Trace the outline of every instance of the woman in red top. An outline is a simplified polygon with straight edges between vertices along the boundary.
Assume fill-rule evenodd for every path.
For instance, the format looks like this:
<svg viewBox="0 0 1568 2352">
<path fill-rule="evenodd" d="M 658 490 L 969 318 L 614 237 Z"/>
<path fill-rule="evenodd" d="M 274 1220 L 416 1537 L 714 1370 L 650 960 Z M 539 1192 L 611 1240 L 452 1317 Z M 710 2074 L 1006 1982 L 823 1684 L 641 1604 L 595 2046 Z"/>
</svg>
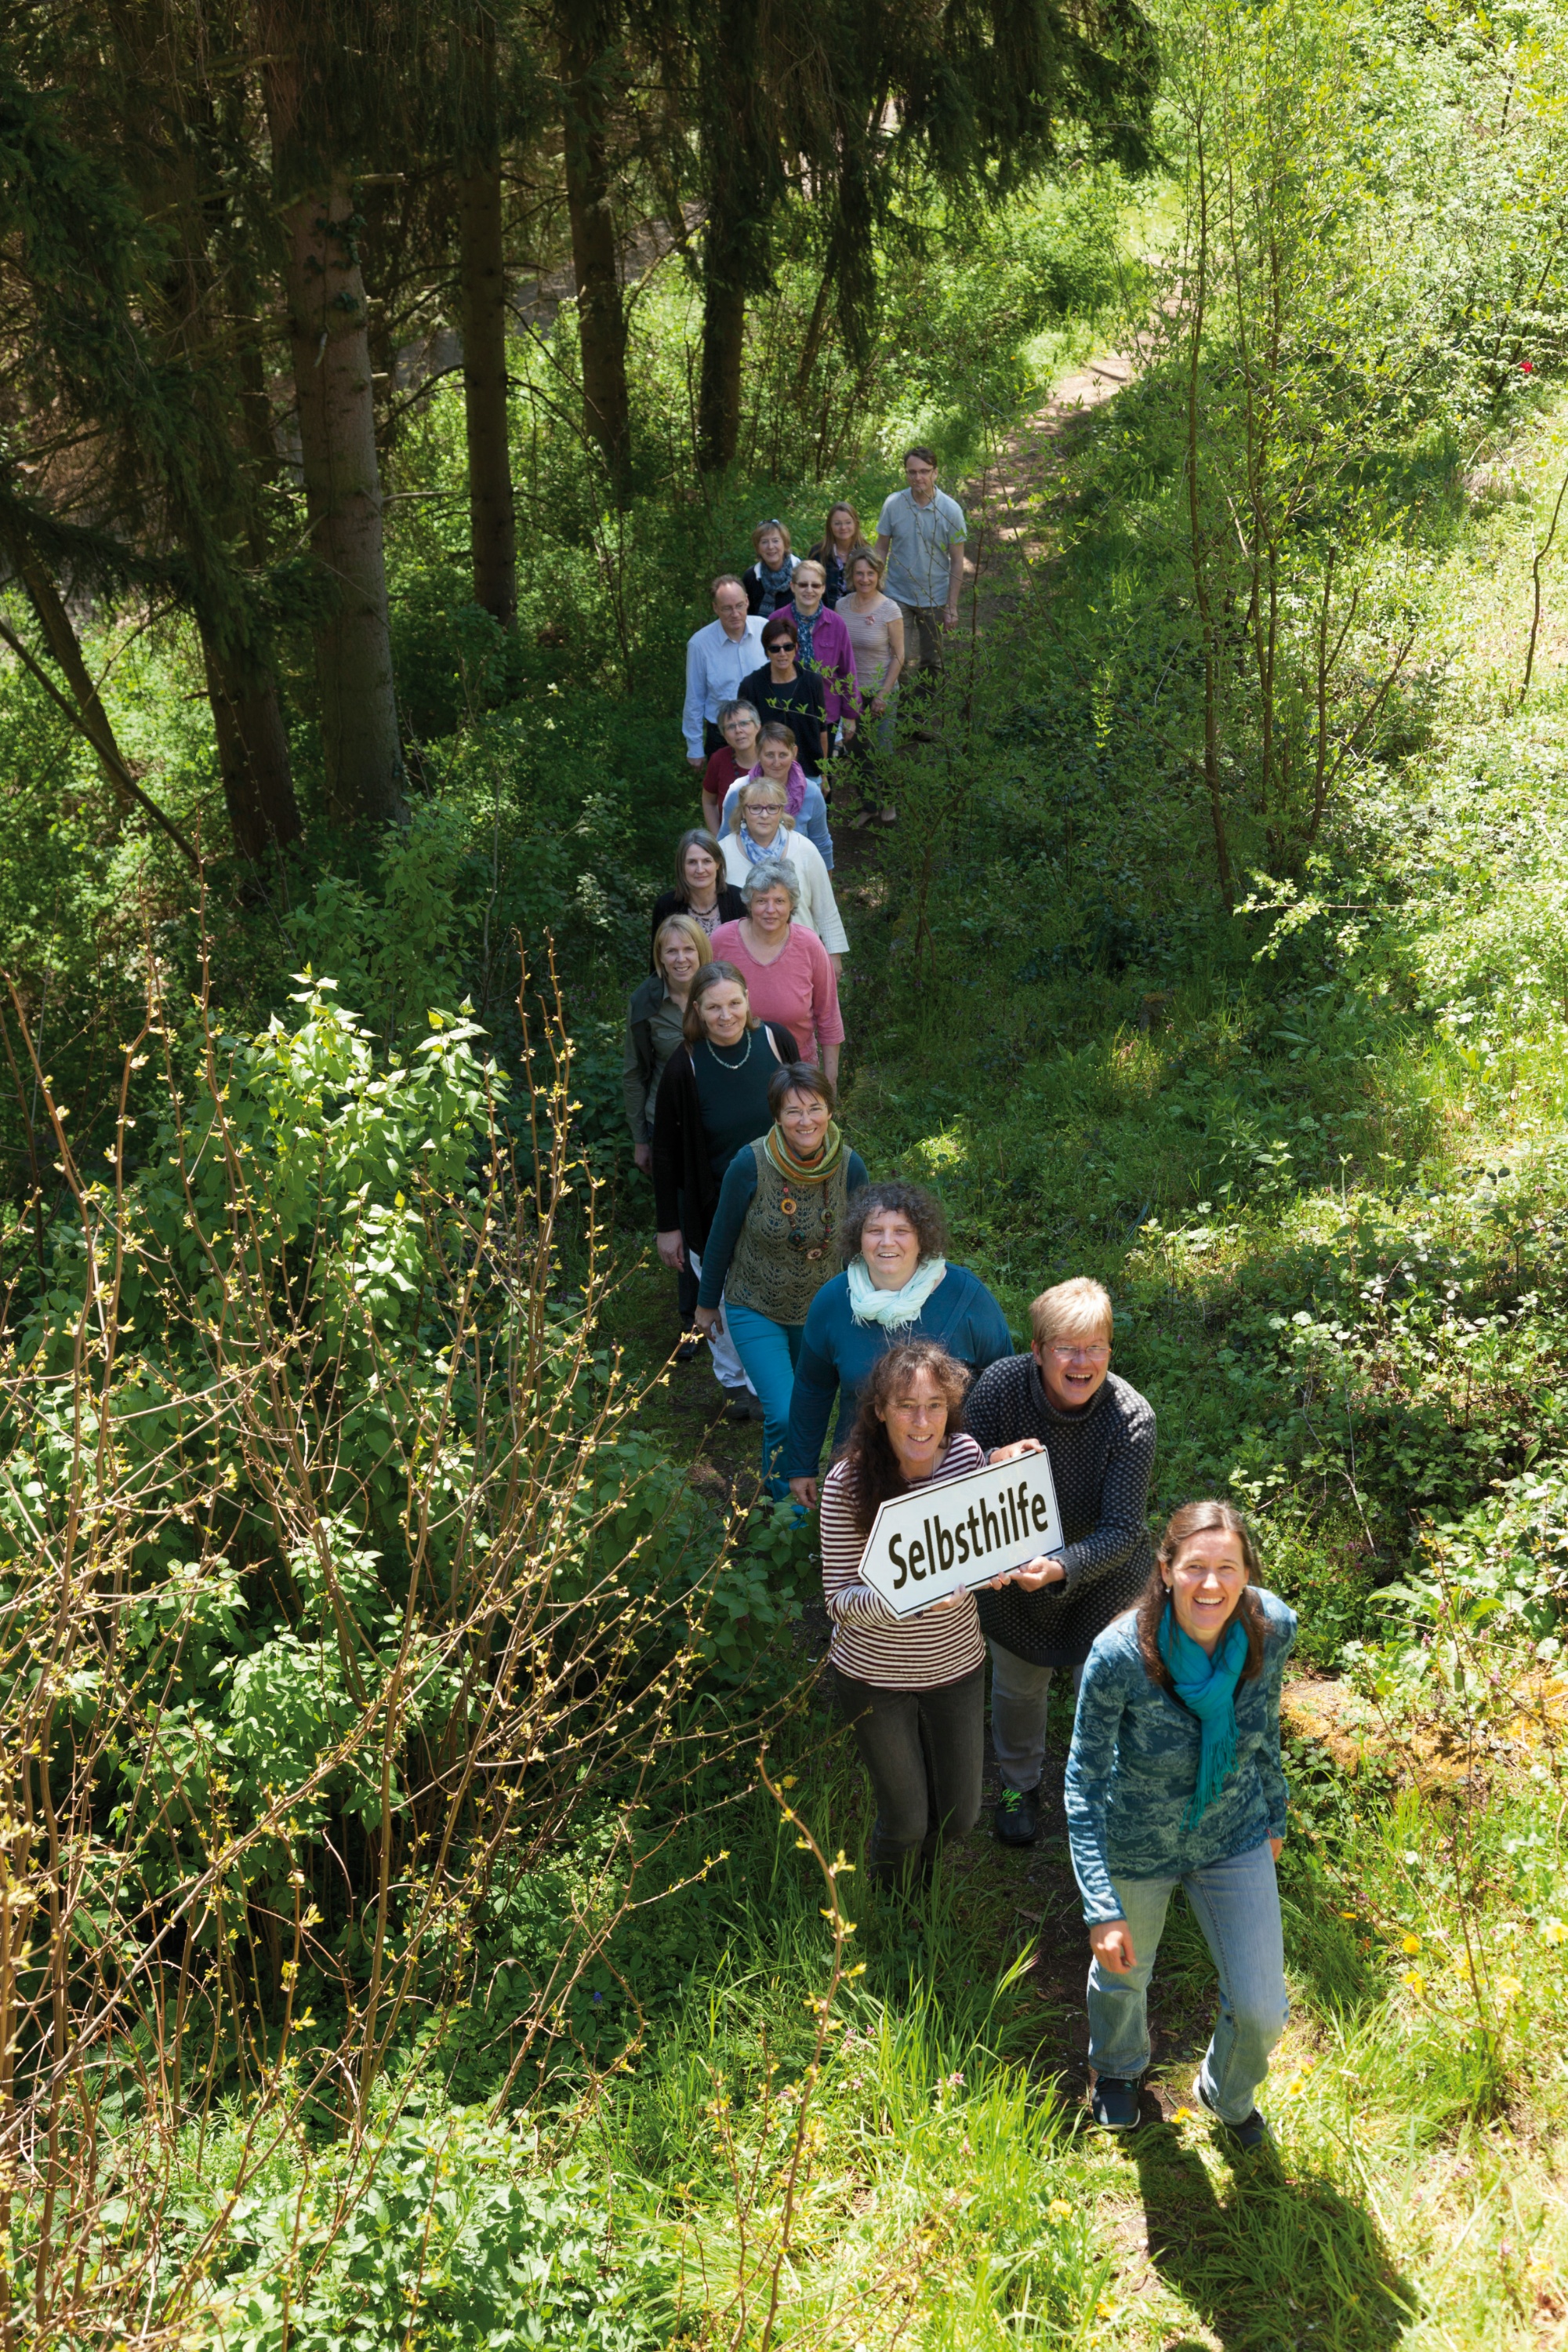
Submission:
<svg viewBox="0 0 1568 2352">
<path fill-rule="evenodd" d="M 705 828 L 713 835 L 721 833 L 723 801 L 731 785 L 750 773 L 758 761 L 759 714 L 749 701 L 733 700 L 720 704 L 716 720 L 725 742 L 710 756 L 702 779 L 701 793 Z"/>
<path fill-rule="evenodd" d="M 838 1002 L 837 982 L 831 958 L 816 933 L 794 919 L 801 898 L 795 869 L 785 860 L 768 858 L 752 865 L 740 891 L 748 911 L 742 919 L 723 924 L 712 934 L 714 958 L 732 963 L 741 973 L 757 1017 L 787 1028 L 800 1043 L 804 1058 L 814 1058 L 836 1084 L 844 1030 Z"/>
</svg>

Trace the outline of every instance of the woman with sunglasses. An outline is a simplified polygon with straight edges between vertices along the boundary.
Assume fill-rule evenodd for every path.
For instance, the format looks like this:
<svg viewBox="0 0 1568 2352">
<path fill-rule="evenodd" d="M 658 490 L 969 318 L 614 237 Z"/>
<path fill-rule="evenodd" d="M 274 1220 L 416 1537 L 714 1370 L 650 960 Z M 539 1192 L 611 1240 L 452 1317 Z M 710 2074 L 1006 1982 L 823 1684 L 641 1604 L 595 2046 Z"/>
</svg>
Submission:
<svg viewBox="0 0 1568 2352">
<path fill-rule="evenodd" d="M 775 722 L 788 726 L 795 736 L 801 767 L 808 779 L 820 780 L 826 744 L 826 706 L 824 681 L 800 668 L 798 626 L 792 613 L 779 612 L 764 625 L 761 642 L 768 666 L 756 669 L 742 681 L 741 696 L 758 709 L 764 723 Z"/>
</svg>

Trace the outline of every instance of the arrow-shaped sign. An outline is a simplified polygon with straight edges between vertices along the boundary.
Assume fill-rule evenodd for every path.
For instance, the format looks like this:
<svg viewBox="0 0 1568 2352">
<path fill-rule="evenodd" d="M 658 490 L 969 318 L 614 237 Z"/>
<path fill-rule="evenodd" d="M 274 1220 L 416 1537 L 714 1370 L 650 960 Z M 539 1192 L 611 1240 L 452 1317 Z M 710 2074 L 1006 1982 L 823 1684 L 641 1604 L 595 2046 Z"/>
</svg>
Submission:
<svg viewBox="0 0 1568 2352">
<path fill-rule="evenodd" d="M 910 1615 L 962 1586 L 975 1589 L 1041 1555 L 1060 1551 L 1065 1542 L 1048 1456 L 1043 1449 L 948 1481 L 921 1483 L 879 1507 L 858 1571 L 897 1616 Z"/>
</svg>

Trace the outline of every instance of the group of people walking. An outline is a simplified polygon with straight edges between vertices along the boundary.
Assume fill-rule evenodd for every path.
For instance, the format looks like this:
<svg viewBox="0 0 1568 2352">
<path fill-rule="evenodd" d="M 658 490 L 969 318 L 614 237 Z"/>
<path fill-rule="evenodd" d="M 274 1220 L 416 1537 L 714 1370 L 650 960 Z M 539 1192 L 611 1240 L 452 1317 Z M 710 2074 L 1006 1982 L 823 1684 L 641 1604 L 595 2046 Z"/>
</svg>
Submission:
<svg viewBox="0 0 1568 2352">
<path fill-rule="evenodd" d="M 1156 1549 L 1146 1521 L 1157 1432 L 1150 1402 L 1110 1369 L 1114 1323 L 1109 1294 L 1086 1276 L 1055 1284 L 1033 1302 L 1029 1348 L 1016 1351 L 1002 1309 L 980 1277 L 952 1261 L 941 1204 L 921 1186 L 873 1179 L 837 1119 L 844 929 L 834 898 L 825 754 L 865 727 L 889 727 L 908 669 L 937 658 L 963 573 L 963 514 L 938 489 L 931 453 L 916 449 L 868 550 L 853 507 L 835 505 L 819 546 L 797 562 L 782 522 L 759 525 L 751 568 L 714 582 L 715 621 L 690 641 L 685 736 L 706 820 L 678 843 L 675 882 L 655 906 L 651 973 L 633 997 L 627 1026 L 626 1104 L 638 1164 L 652 1177 L 659 1259 L 677 1275 L 683 1360 L 707 1344 L 732 1418 L 761 1420 L 763 1491 L 817 1508 L 834 1688 L 876 1795 L 868 1866 L 879 1883 L 907 1892 L 981 1813 L 987 1659 L 1000 1843 L 1027 1848 L 1038 1838 L 1051 1680 L 1069 1676 L 1078 1699 L 1064 1790 L 1070 1849 L 1089 1924 L 1091 2108 L 1106 2128 L 1133 2129 L 1149 2053 L 1146 1993 L 1171 1893 L 1184 1886 L 1220 1977 L 1220 2019 L 1194 2086 L 1196 2098 L 1244 2147 L 1266 2136 L 1255 2097 L 1287 2018 L 1277 1862 L 1287 1822 L 1278 1706 L 1296 1619 L 1261 1583 L 1250 1532 L 1228 1503 L 1200 1501 L 1174 1513 Z M 1047 1455 L 1063 1530 L 1060 1549 L 900 1618 L 860 1572 L 881 1504 L 1042 1450 Z M 861 667 L 864 629 L 880 602 L 883 664 Z M 890 547 L 916 572 L 900 572 L 882 594 Z M 766 665 L 742 669 L 753 640 Z"/>
</svg>

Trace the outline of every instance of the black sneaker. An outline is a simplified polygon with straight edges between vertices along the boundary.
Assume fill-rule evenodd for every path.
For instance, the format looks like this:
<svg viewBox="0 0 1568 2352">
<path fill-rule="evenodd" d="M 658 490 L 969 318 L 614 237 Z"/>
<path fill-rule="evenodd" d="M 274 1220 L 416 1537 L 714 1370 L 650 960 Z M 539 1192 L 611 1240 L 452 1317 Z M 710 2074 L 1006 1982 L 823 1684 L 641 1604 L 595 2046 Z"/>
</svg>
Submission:
<svg viewBox="0 0 1568 2352">
<path fill-rule="evenodd" d="M 674 1359 L 677 1363 L 684 1364 L 691 1361 L 703 1350 L 704 1341 L 701 1335 L 694 1331 L 682 1336 L 674 1350 Z"/>
<path fill-rule="evenodd" d="M 1269 2126 L 1258 2109 L 1255 2107 L 1247 2118 L 1237 2124 L 1230 2123 L 1217 2114 L 1205 2095 L 1198 2082 L 1194 2081 L 1194 2095 L 1198 2104 L 1229 2139 L 1244 2151 L 1253 2152 L 1267 2143 L 1270 2137 Z"/>
<path fill-rule="evenodd" d="M 1130 2132 L 1138 2127 L 1141 2120 L 1139 2080 L 1100 2076 L 1093 2084 L 1090 2094 L 1090 2108 L 1095 2123 L 1110 2131 Z"/>
<path fill-rule="evenodd" d="M 996 1838 L 1004 1844 L 1016 1847 L 1033 1846 L 1037 1837 L 1039 1819 L 1037 1789 L 1025 1791 L 1005 1787 L 994 1809 L 994 1822 Z"/>
<path fill-rule="evenodd" d="M 764 1410 L 760 1400 L 747 1391 L 736 1391 L 731 1392 L 725 1410 L 725 1419 L 737 1423 L 763 1420 Z"/>
</svg>

